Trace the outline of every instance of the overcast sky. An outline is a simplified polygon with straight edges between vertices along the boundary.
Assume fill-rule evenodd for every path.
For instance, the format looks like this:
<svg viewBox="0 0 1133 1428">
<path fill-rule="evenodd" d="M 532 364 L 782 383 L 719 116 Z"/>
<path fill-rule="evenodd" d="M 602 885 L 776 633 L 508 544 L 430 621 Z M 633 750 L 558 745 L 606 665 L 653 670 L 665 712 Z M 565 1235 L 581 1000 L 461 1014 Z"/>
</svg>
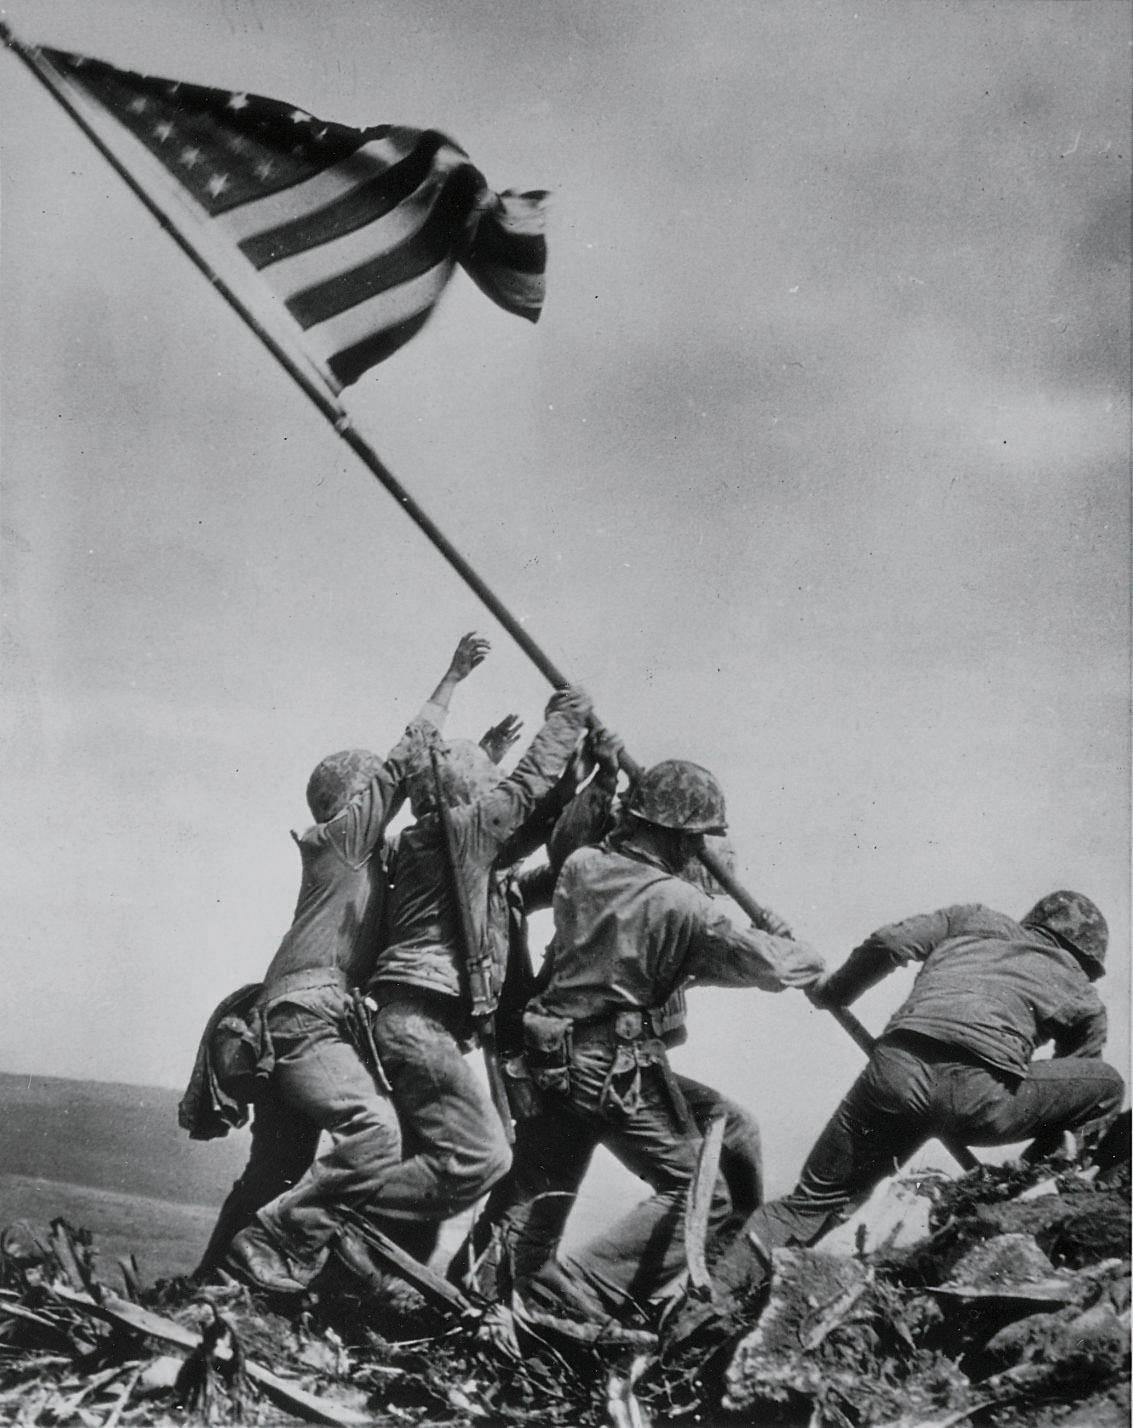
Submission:
<svg viewBox="0 0 1133 1428">
<path fill-rule="evenodd" d="M 1017 915 L 1051 888 L 1077 887 L 1098 901 L 1113 929 L 1112 1060 L 1125 1070 L 1129 1036 L 1129 6 L 1122 0 L 882 3 L 546 0 L 13 0 L 3 13 L 20 36 L 173 78 L 264 93 L 343 123 L 439 126 L 463 144 L 494 186 L 553 190 L 547 311 L 536 328 L 500 312 L 460 274 L 423 334 L 349 393 L 348 404 L 388 464 L 644 762 L 685 755 L 711 766 L 724 783 L 745 882 L 836 962 L 876 925 L 956 901 L 982 901 Z M 4 54 L 0 95 L 4 597 L 4 1070 L 183 1085 L 203 1019 L 222 994 L 262 974 L 294 906 L 306 776 L 323 753 L 354 744 L 389 747 L 470 627 L 495 639 L 493 659 L 458 693 L 451 729 L 472 736 L 509 709 L 538 726 L 545 683 L 13 56 Z M 696 991 L 680 1068 L 738 1096 L 764 1123 L 773 1189 L 781 1189 L 862 1060 L 835 1023 L 794 994 Z M 908 984 L 896 976 L 859 1005 L 877 1030 Z"/>
</svg>

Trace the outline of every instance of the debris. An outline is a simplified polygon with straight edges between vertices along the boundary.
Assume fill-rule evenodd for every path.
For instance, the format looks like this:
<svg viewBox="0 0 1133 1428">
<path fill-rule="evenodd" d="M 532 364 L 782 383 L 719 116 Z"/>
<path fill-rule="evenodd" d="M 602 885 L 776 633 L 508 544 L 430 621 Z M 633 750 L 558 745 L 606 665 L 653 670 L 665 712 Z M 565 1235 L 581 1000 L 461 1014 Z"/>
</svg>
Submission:
<svg viewBox="0 0 1133 1428">
<path fill-rule="evenodd" d="M 230 1321 L 219 1314 L 214 1305 L 206 1305 L 206 1320 L 200 1342 L 183 1362 L 174 1384 L 179 1402 L 207 1424 L 244 1420 L 247 1387 L 242 1346 Z"/>
<path fill-rule="evenodd" d="M 936 1288 L 934 1292 L 969 1300 L 982 1298 L 1067 1303 L 1076 1298 L 1073 1277 L 1056 1273 L 1053 1266 L 1031 1235 L 1015 1233 L 1001 1235 L 972 1247 L 956 1266 L 949 1282 Z"/>
<path fill-rule="evenodd" d="M 623 1376 L 614 1371 L 610 1373 L 607 1383 L 607 1415 L 612 1428 L 650 1428 L 650 1420 L 643 1410 L 634 1392 L 634 1387 L 650 1361 L 644 1356 L 638 1355 L 631 1364 L 628 1373 Z"/>
<path fill-rule="evenodd" d="M 707 1296 L 711 1294 L 712 1284 L 705 1258 L 705 1244 L 712 1199 L 714 1194 L 726 1121 L 724 1116 L 712 1118 L 700 1147 L 696 1170 L 688 1189 L 684 1226 L 684 1240 L 689 1286 L 692 1291 Z"/>
<path fill-rule="evenodd" d="M 836 1255 L 868 1254 L 883 1250 L 905 1248 L 929 1236 L 933 1200 L 924 1191 L 927 1178 L 923 1175 L 898 1174 L 882 1180 L 863 1204 L 844 1222 L 827 1233 L 817 1245 L 824 1253 Z"/>
<path fill-rule="evenodd" d="M 440 1308 L 461 1313 L 474 1311 L 474 1306 L 458 1287 L 435 1273 L 426 1265 L 415 1259 L 376 1228 L 362 1216 L 343 1211 L 343 1218 L 365 1242 L 369 1249 L 385 1261 L 399 1274 L 413 1285 L 428 1299 Z"/>
<path fill-rule="evenodd" d="M 522 1325 L 548 1330 L 561 1337 L 581 1344 L 594 1345 L 603 1344 L 653 1349 L 658 1344 L 657 1335 L 647 1330 L 624 1327 L 612 1320 L 591 1321 L 563 1317 L 524 1306 L 516 1315 L 517 1321 Z"/>
<path fill-rule="evenodd" d="M 382 1275 L 399 1273 L 414 1314 L 391 1310 L 388 1302 L 321 1286 L 287 1318 L 235 1283 L 201 1288 L 183 1279 L 146 1286 L 135 1264 L 124 1277 L 128 1298 L 102 1282 L 93 1237 L 58 1219 L 48 1230 L 20 1223 L 0 1233 L 0 1424 L 35 1424 L 39 1428 L 133 1428 L 158 1422 L 261 1425 L 303 1420 L 347 1428 L 505 1422 L 515 1428 L 651 1428 L 739 1415 L 745 1422 L 803 1423 L 826 1428 L 1128 1428 L 1130 1291 L 1128 1166 L 1111 1158 L 1105 1169 L 1058 1161 L 983 1167 L 957 1180 L 904 1175 L 885 1187 L 846 1234 L 811 1249 L 776 1250 L 771 1281 L 764 1293 L 740 1299 L 732 1339 L 667 1357 L 650 1329 L 562 1320 L 515 1307 L 477 1304 L 404 1253 L 368 1238 Z"/>
</svg>

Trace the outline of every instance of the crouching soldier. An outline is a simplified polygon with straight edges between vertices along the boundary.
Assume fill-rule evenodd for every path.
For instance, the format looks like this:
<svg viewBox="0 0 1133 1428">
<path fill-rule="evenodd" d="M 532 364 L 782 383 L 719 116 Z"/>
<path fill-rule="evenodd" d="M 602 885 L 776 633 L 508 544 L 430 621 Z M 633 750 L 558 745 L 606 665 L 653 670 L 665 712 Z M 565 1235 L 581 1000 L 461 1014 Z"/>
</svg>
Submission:
<svg viewBox="0 0 1133 1428">
<path fill-rule="evenodd" d="M 380 1167 L 402 1156 L 396 1112 L 359 1053 L 356 1003 L 351 993 L 372 971 L 387 876 L 383 848 L 385 828 L 402 803 L 407 771 L 442 727 L 454 689 L 486 656 L 489 642 L 471 633 L 460 641 L 444 677 L 405 734 L 385 758 L 364 750 L 348 750 L 322 760 L 308 781 L 307 798 L 314 824 L 296 839 L 302 862 L 301 888 L 291 927 L 278 948 L 249 1012 L 262 1037 L 260 1070 L 267 1073 L 256 1097 L 249 1163 L 224 1205 L 197 1275 L 217 1266 L 262 1289 L 283 1294 L 302 1293 L 326 1260 L 328 1247 L 341 1231 L 335 1205 L 365 1205 Z M 316 1159 L 317 1142 L 324 1131 L 331 1143 Z"/>
<path fill-rule="evenodd" d="M 602 1319 L 642 1303 L 684 1270 L 683 1221 L 686 1195 L 703 1141 L 667 1060 L 661 1012 L 677 988 L 690 981 L 723 986 L 753 986 L 769 991 L 812 985 L 823 971 L 823 961 L 810 946 L 752 928 L 741 930 L 699 889 L 680 876 L 704 835 L 726 831 L 724 798 L 715 777 L 694 763 L 670 759 L 645 772 L 632 792 L 625 824 L 600 846 L 581 849 L 566 859 L 552 899 L 555 928 L 547 986 L 533 999 L 525 1018 L 527 1060 L 550 1115 L 557 1104 L 586 1144 L 603 1143 L 626 1167 L 653 1187 L 654 1195 L 608 1231 L 573 1254 L 548 1264 L 518 1288 L 528 1308 Z M 730 1214 L 730 1200 L 723 1177 L 717 1177 L 709 1213 L 709 1229 L 718 1231 Z"/>
<path fill-rule="evenodd" d="M 716 1312 L 691 1303 L 674 1322 L 673 1340 L 687 1339 L 707 1321 L 722 1322 L 737 1291 L 749 1296 L 767 1278 L 772 1248 L 811 1244 L 932 1136 L 987 1147 L 1031 1140 L 1034 1155 L 1058 1147 L 1064 1132 L 1105 1120 L 1119 1109 L 1125 1092 L 1121 1075 L 1100 1059 L 1106 1037 L 1106 1012 L 1092 984 L 1103 975 L 1108 934 L 1105 919 L 1088 897 L 1064 890 L 1042 898 L 1020 921 L 980 905 L 956 905 L 880 928 L 855 949 L 842 967 L 825 977 L 809 994 L 817 1006 L 845 1006 L 899 965 L 922 963 L 910 994 L 888 1023 L 867 1065 L 819 1137 L 791 1194 L 758 1209 L 712 1272 L 722 1297 Z M 1037 1046 L 1053 1041 L 1051 1059 L 1031 1060 Z"/>
<path fill-rule="evenodd" d="M 591 713 L 590 700 L 581 691 L 568 689 L 551 696 L 543 726 L 508 778 L 476 744 L 454 743 L 442 751 L 435 770 L 429 759 L 419 759 L 407 781 L 414 823 L 401 833 L 394 858 L 384 937 L 367 992 L 377 1006 L 373 1021 L 374 1040 L 398 1110 L 405 1140 L 406 1158 L 386 1168 L 373 1187 L 368 1209 L 401 1225 L 400 1242 L 424 1261 L 430 1256 L 441 1222 L 475 1204 L 509 1169 L 508 1129 L 465 1058 L 474 1030 L 473 1015 L 493 1012 L 507 962 L 508 920 L 505 879 L 515 841 L 561 779 Z M 487 975 L 474 1001 L 470 980 L 470 958 L 476 958 Z M 438 796 L 444 799 L 447 815 L 438 810 Z"/>
</svg>

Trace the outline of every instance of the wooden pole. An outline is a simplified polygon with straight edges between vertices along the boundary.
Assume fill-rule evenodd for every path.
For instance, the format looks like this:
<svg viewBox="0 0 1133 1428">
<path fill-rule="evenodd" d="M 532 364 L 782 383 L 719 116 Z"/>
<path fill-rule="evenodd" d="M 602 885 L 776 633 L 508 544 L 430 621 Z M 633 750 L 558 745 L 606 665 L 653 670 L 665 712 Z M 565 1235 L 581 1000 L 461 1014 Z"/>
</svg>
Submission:
<svg viewBox="0 0 1133 1428">
<path fill-rule="evenodd" d="M 0 39 L 24 64 L 81 129 L 134 194 L 327 419 L 339 435 L 555 689 L 567 687 L 570 681 L 439 527 L 384 464 L 369 442 L 358 430 L 321 373 L 307 367 L 287 350 L 200 252 L 162 205 L 136 178 L 91 125 L 69 93 L 70 86 L 38 49 L 22 44 L 6 23 L 0 21 Z M 699 856 L 704 865 L 750 918 L 770 932 L 790 935 L 785 923 L 754 899 L 709 848 L 702 848 Z M 833 1008 L 831 1013 L 869 1055 L 874 1041 L 859 1021 L 844 1009 Z M 621 765 L 632 780 L 643 770 L 633 758 L 623 753 Z"/>
</svg>

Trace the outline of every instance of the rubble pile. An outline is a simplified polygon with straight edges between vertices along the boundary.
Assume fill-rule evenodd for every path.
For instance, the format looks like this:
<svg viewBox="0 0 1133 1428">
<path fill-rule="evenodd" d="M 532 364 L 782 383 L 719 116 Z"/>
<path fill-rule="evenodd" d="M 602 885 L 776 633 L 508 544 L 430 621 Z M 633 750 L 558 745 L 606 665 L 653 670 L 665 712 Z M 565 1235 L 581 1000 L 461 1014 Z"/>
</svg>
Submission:
<svg viewBox="0 0 1133 1428">
<path fill-rule="evenodd" d="M 876 1425 L 880 1428 L 939 1428 L 968 1421 L 1015 1428 L 1025 1425 L 1127 1425 L 1129 1417 L 1130 1221 L 1128 1169 L 1104 1182 L 1075 1168 L 1042 1165 L 984 1167 L 955 1182 L 932 1180 L 918 1187 L 933 1200 L 927 1237 L 900 1252 L 885 1248 L 857 1258 L 803 1250 L 776 1251 L 768 1300 L 752 1331 L 740 1340 L 726 1370 L 723 1406 L 755 1423 L 802 1422 L 829 1428 Z"/>
<path fill-rule="evenodd" d="M 606 1421 L 607 1399 L 620 1391 L 610 1364 L 623 1355 L 624 1339 L 610 1357 L 604 1344 L 556 1343 L 531 1326 L 518 1346 L 511 1312 L 489 1308 L 445 1316 L 422 1301 L 413 1316 L 394 1323 L 386 1312 L 371 1319 L 362 1303 L 345 1292 L 284 1316 L 262 1297 L 236 1285 L 202 1287 L 179 1279 L 140 1289 L 135 1265 L 119 1263 L 124 1292 L 110 1288 L 90 1234 L 57 1218 L 48 1229 L 19 1223 L 0 1234 L 0 1423 L 113 1428 L 128 1424 L 321 1423 L 341 1428 L 504 1421 L 515 1424 L 572 1425 Z M 633 1403 L 627 1387 L 620 1398 Z"/>
<path fill-rule="evenodd" d="M 0 1422 L 58 1428 L 167 1423 L 438 1425 L 496 1423 L 639 1428 L 666 1423 L 802 1425 L 814 1428 L 945 1428 L 969 1423 L 1004 1428 L 1103 1428 L 1129 1422 L 1130 1219 L 1128 1162 L 1105 1170 L 1052 1162 L 982 1168 L 954 1181 L 922 1176 L 911 1187 L 926 1216 L 901 1214 L 913 1235 L 893 1233 L 882 1209 L 872 1221 L 887 1226 L 882 1244 L 832 1240 L 821 1249 L 776 1251 L 771 1287 L 747 1309 L 741 1331 L 694 1362 L 666 1358 L 664 1337 L 638 1331 L 576 1333 L 496 1307 L 420 1307 L 397 1324 L 344 1293 L 313 1298 L 287 1316 L 235 1284 L 204 1289 L 181 1280 L 141 1289 L 135 1264 L 120 1263 L 121 1291 L 110 1288 L 89 1235 L 57 1219 L 48 1230 L 17 1224 L 0 1235 Z M 910 1203 L 910 1181 L 899 1182 L 906 1211 Z"/>
</svg>

